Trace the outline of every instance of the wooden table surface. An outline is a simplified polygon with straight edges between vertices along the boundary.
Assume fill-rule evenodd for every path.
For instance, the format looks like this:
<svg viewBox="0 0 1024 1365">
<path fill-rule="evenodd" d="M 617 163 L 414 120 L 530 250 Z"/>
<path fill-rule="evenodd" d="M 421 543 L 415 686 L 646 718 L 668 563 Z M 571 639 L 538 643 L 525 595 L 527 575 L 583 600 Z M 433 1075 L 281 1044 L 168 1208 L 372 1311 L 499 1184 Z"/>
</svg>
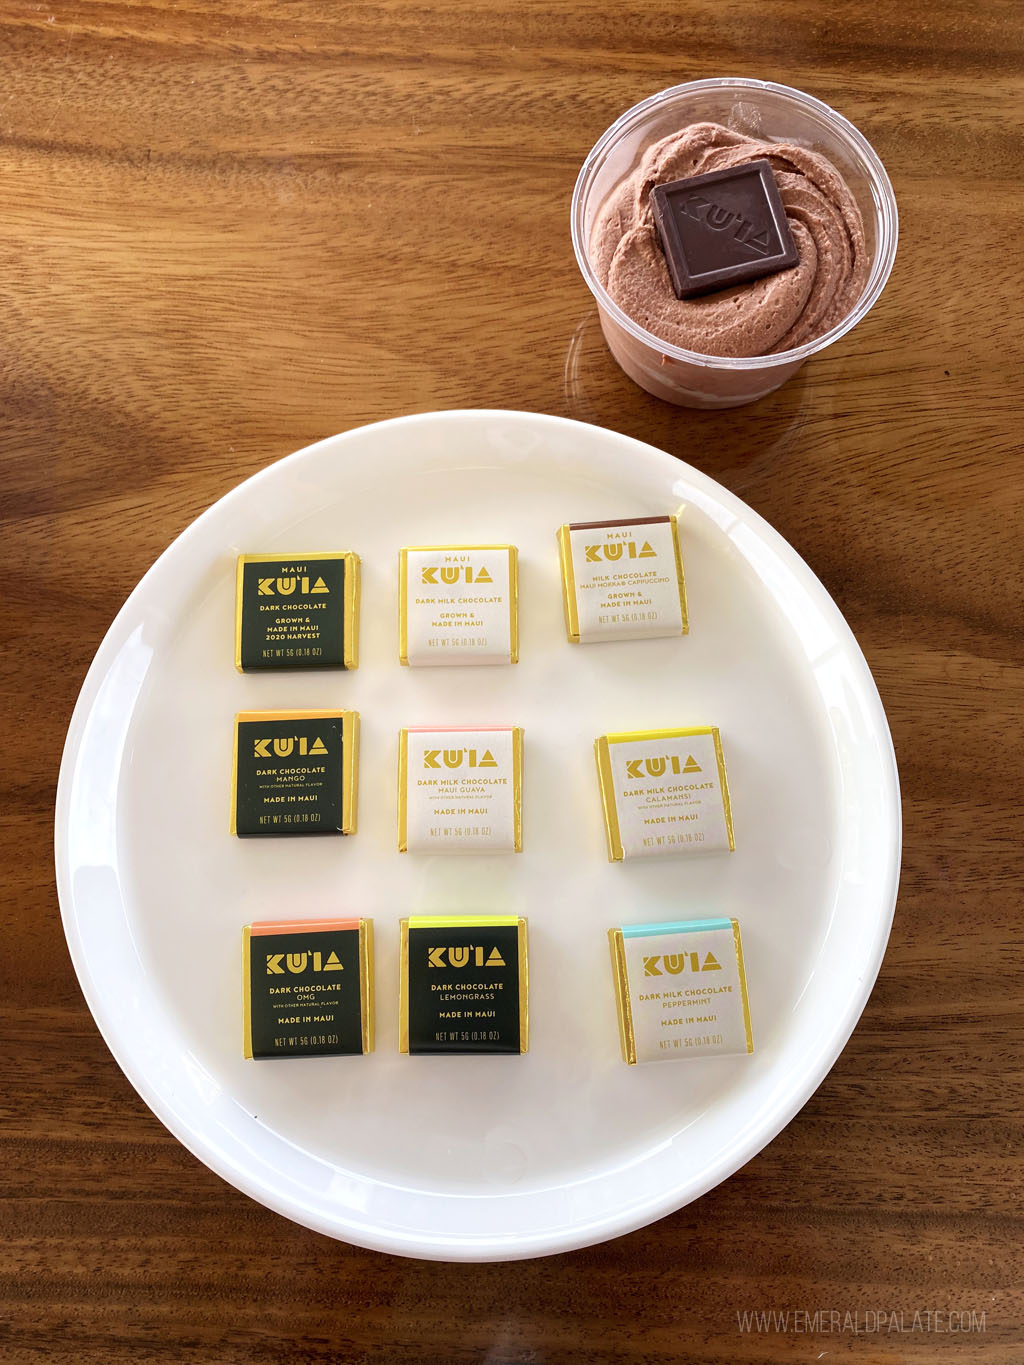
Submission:
<svg viewBox="0 0 1024 1365">
<path fill-rule="evenodd" d="M 664 0 L 438 0 L 436 7 L 398 0 L 175 0 L 0 3 L 0 448 L 3 458 L 3 1038 L 0 1358 L 15 1362 L 527 1362 L 1024 1361 L 1020 1193 L 1024 1080 L 1021 1045 L 1022 521 L 1022 9 L 1012 0 L 967 5 Z M 52 870 L 51 813 L 64 733 L 87 666 L 118 606 L 154 558 L 202 509 L 266 463 L 326 435 L 403 412 L 471 406 L 521 407 L 595 422 L 661 446 L 711 475 L 763 513 L 820 575 L 861 641 L 888 711 L 902 776 L 906 833 L 902 887 L 889 951 L 863 1019 L 830 1075 L 799 1116 L 750 1165 L 693 1206 L 616 1242 L 546 1260 L 479 1267 L 413 1262 L 351 1248 L 287 1222 L 224 1184 L 165 1132 L 116 1067 L 84 1004 L 63 942 Z M 889 168 L 901 209 L 901 244 L 890 286 L 866 321 L 778 393 L 745 410 L 705 414 L 673 409 L 633 387 L 608 357 L 568 240 L 568 200 L 583 155 L 618 112 L 669 83 L 724 73 L 780 79 L 832 102 L 867 134 Z M 743 1310 L 791 1314 L 741 1334 Z"/>
</svg>

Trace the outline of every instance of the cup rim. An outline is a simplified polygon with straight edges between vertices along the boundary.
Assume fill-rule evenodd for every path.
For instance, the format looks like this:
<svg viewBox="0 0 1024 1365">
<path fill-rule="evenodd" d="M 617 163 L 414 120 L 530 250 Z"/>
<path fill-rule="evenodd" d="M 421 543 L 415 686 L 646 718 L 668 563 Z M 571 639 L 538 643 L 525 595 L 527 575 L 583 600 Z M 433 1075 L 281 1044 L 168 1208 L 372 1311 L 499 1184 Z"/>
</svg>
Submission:
<svg viewBox="0 0 1024 1365">
<path fill-rule="evenodd" d="M 601 309 L 638 340 L 669 357 L 706 368 L 742 371 L 768 369 L 802 362 L 842 337 L 871 309 L 891 274 L 898 240 L 898 212 L 892 184 L 882 162 L 864 135 L 840 113 L 818 98 L 784 84 L 744 77 L 722 77 L 686 82 L 661 90 L 625 110 L 603 133 L 585 159 L 575 183 L 571 206 L 571 231 L 574 250 L 581 273 Z M 583 230 L 583 205 L 599 160 L 629 127 L 667 100 L 688 92 L 728 89 L 767 91 L 786 97 L 814 112 L 842 138 L 850 143 L 865 164 L 876 205 L 876 249 L 865 288 L 851 311 L 828 332 L 797 347 L 763 356 L 724 357 L 688 350 L 657 337 L 630 318 L 611 297 L 592 269 Z"/>
</svg>

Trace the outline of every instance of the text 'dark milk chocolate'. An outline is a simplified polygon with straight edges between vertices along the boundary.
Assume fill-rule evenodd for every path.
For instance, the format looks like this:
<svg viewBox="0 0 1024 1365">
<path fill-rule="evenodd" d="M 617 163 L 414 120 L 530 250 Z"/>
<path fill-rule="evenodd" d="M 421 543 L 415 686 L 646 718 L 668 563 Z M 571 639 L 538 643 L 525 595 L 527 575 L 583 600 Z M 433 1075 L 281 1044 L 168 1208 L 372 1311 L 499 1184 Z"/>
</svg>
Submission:
<svg viewBox="0 0 1024 1365">
<path fill-rule="evenodd" d="M 368 1053 L 374 1048 L 373 961 L 372 920 L 351 918 L 335 920 L 256 922 L 243 929 L 243 982 L 244 1056 L 255 1059 L 285 1058 Z"/>
<path fill-rule="evenodd" d="M 353 711 L 242 712 L 236 716 L 231 814 L 231 832 L 241 837 L 326 834 L 350 834 L 355 833 L 359 730 L 359 714 Z"/>
<path fill-rule="evenodd" d="M 677 298 L 686 299 L 734 286 L 796 266 L 800 260 L 769 160 L 762 159 L 654 187 L 651 196 L 654 223 Z"/>
<path fill-rule="evenodd" d="M 454 854 L 521 852 L 522 846 L 522 767 L 523 733 L 519 727 L 492 726 L 471 728 L 451 727 L 440 728 L 410 727 L 399 732 L 399 852 Z"/>
<path fill-rule="evenodd" d="M 735 847 L 731 804 L 720 735 L 717 727 L 646 731 L 603 735 L 594 742 L 610 860 L 692 853 L 731 852 Z"/>
<path fill-rule="evenodd" d="M 315 669 L 320 668 L 354 669 L 358 662 L 358 633 L 360 558 L 353 551 L 302 556 L 240 555 L 237 562 L 236 597 L 236 667 L 241 671 Z"/>
<path fill-rule="evenodd" d="M 513 916 L 420 916 L 401 919 L 399 1021 L 399 1051 L 410 1054 L 519 1054 L 528 1051 L 528 997 L 527 920 Z"/>
<path fill-rule="evenodd" d="M 576 643 L 686 635 L 688 624 L 685 589 L 676 515 L 562 525 L 558 534 L 566 629 L 569 642 Z"/>
<path fill-rule="evenodd" d="M 402 548 L 399 560 L 399 610 L 400 662 L 404 665 L 498 665 L 518 662 L 518 567 L 516 547 L 507 545 L 460 545 Z"/>
<path fill-rule="evenodd" d="M 618 1011 L 622 1058 L 628 1064 L 716 1055 L 748 1054 L 754 1051 L 739 925 L 735 919 L 722 918 L 634 925 L 608 930 Z"/>
</svg>

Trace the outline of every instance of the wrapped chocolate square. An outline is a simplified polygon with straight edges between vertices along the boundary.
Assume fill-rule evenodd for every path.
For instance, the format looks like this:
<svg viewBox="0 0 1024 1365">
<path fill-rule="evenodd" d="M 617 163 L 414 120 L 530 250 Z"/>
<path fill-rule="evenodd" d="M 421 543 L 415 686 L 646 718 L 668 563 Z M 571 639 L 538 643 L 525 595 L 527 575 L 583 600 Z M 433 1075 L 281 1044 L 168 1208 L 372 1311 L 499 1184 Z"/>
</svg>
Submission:
<svg viewBox="0 0 1024 1365">
<path fill-rule="evenodd" d="M 713 918 L 622 926 L 608 931 L 618 1012 L 622 1060 L 630 1065 L 652 1061 L 751 1053 L 754 1049 L 739 923 L 734 918 Z"/>
<path fill-rule="evenodd" d="M 399 1051 L 411 1054 L 524 1054 L 528 1049 L 528 998 L 527 921 L 517 916 L 418 916 L 401 919 L 399 1027 Z"/>
<path fill-rule="evenodd" d="M 353 551 L 294 556 L 248 554 L 237 557 L 235 663 L 239 671 L 326 669 L 356 669 L 358 662 L 360 559 Z"/>
<path fill-rule="evenodd" d="M 231 833 L 243 838 L 264 836 L 353 834 L 356 828 L 359 716 L 355 711 L 270 711 L 239 713 L 236 718 L 231 804 Z"/>
<path fill-rule="evenodd" d="M 518 663 L 518 557 L 516 547 L 508 545 L 451 545 L 402 548 L 399 560 L 399 660 L 405 666 L 493 665 Z"/>
<path fill-rule="evenodd" d="M 517 726 L 489 726 L 481 727 L 409 727 L 399 732 L 399 852 L 436 854 L 492 854 L 522 851 L 522 771 L 523 731 Z"/>
<path fill-rule="evenodd" d="M 666 515 L 563 525 L 558 534 L 566 632 L 571 644 L 684 635 L 688 632 L 687 605 L 676 515 Z"/>
<path fill-rule="evenodd" d="M 717 726 L 673 730 L 654 730 L 603 735 L 594 744 L 610 860 L 695 853 L 733 852 L 735 845 L 732 810 L 721 739 Z"/>
<path fill-rule="evenodd" d="M 373 921 L 368 919 L 350 919 L 254 922 L 243 930 L 243 980 L 244 1056 L 257 1060 L 369 1053 L 374 1048 L 373 959 Z"/>
</svg>

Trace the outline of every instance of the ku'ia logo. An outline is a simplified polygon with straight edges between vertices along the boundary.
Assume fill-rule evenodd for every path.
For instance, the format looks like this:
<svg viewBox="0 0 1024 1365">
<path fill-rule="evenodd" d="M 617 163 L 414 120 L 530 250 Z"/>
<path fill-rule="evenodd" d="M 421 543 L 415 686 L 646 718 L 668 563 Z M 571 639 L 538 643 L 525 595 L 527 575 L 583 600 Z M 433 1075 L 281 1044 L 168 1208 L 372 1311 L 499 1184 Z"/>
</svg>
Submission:
<svg viewBox="0 0 1024 1365">
<path fill-rule="evenodd" d="M 650 545 L 648 541 L 644 541 L 641 547 L 634 540 L 595 545 L 589 545 L 585 547 L 585 559 L 589 562 L 599 562 L 602 558 L 609 561 L 616 561 L 623 558 L 636 559 L 647 557 L 656 557 L 657 553 Z"/>
<path fill-rule="evenodd" d="M 422 567 L 422 583 L 452 585 L 460 583 L 472 584 L 477 583 L 492 583 L 493 579 L 484 565 L 476 568 L 470 565 L 434 565 Z"/>
<path fill-rule="evenodd" d="M 769 254 L 772 245 L 770 233 L 767 227 L 755 233 L 755 224 L 735 210 L 716 204 L 704 195 L 695 194 L 690 196 L 679 206 L 682 213 L 692 219 L 703 222 L 705 226 L 715 232 L 728 233 L 739 244 L 749 248 L 758 255 L 765 256 Z"/>
<path fill-rule="evenodd" d="M 460 968 L 469 965 L 476 967 L 502 967 L 507 964 L 496 946 L 492 948 L 488 956 L 484 956 L 486 950 L 483 946 L 469 945 L 460 947 L 446 946 L 436 947 L 428 949 L 428 966 L 437 968 L 454 967 Z"/>
<path fill-rule="evenodd" d="M 453 769 L 461 767 L 465 763 L 470 768 L 495 768 L 499 765 L 490 750 L 486 749 L 481 752 L 474 748 L 449 750 L 431 749 L 424 752 L 423 766 L 427 769 L 438 769 L 442 767 Z"/>
<path fill-rule="evenodd" d="M 632 778 L 641 779 L 645 775 L 655 778 L 669 774 L 674 776 L 701 773 L 702 769 L 693 756 L 689 754 L 684 762 L 678 755 L 663 755 L 665 756 L 627 760 L 626 765 L 627 775 Z"/>
<path fill-rule="evenodd" d="M 275 757 L 284 758 L 294 755 L 304 757 L 318 755 L 325 755 L 329 752 L 319 736 L 310 741 L 305 735 L 279 738 L 262 738 L 254 740 L 254 757 L 265 758 Z"/>
<path fill-rule="evenodd" d="M 258 577 L 258 596 L 292 596 L 298 591 L 301 595 L 328 594 L 330 590 L 320 576 L 311 582 L 310 576 L 298 575 L 291 576 L 267 577 Z"/>
<path fill-rule="evenodd" d="M 711 952 L 706 953 L 702 964 L 698 952 L 660 955 L 644 956 L 644 976 L 658 976 L 665 972 L 674 976 L 688 969 L 692 972 L 699 972 L 721 970 L 721 966 Z"/>
<path fill-rule="evenodd" d="M 317 972 L 343 971 L 343 965 L 333 950 L 324 960 L 321 950 L 311 952 L 266 954 L 266 974 L 303 974 L 307 969 Z"/>
</svg>

